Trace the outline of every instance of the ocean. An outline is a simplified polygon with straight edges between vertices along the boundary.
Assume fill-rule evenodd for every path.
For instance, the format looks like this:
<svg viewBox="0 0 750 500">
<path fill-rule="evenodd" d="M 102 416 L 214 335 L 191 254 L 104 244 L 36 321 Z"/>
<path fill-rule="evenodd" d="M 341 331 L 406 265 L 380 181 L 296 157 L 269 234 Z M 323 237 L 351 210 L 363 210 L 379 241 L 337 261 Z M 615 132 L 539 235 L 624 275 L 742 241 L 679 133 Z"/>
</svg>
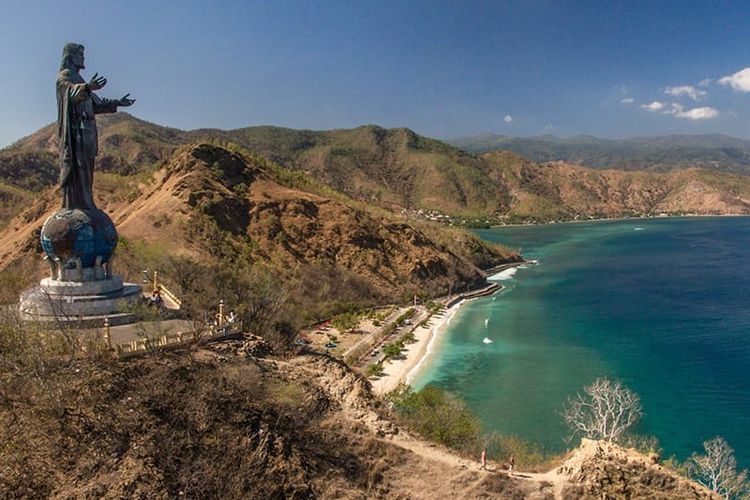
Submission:
<svg viewBox="0 0 750 500">
<path fill-rule="evenodd" d="M 459 395 L 482 420 L 485 430 L 522 437 L 555 452 L 566 450 L 568 431 L 560 415 L 567 398 L 601 375 L 619 379 L 640 395 L 644 413 L 634 432 L 658 437 L 664 457 L 674 455 L 681 460 L 702 449 L 702 442 L 719 434 L 733 447 L 740 467 L 750 467 L 750 217 L 705 217 L 627 220 L 503 228 L 477 231 L 482 238 L 521 249 L 526 260 L 537 259 L 540 264 L 508 271 L 499 276 L 505 288 L 493 296 L 466 302 L 451 320 L 434 356 L 412 383 L 417 389 L 432 383 Z"/>
</svg>

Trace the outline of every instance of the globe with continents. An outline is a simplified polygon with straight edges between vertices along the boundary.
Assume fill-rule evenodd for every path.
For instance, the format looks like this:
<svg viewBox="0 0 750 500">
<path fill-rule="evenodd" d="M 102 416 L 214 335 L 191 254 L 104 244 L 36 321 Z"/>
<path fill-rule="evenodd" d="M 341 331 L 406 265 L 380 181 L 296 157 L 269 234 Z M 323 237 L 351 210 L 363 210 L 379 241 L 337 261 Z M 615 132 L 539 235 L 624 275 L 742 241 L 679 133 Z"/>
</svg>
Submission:
<svg viewBox="0 0 750 500">
<path fill-rule="evenodd" d="M 63 266 L 68 269 L 76 267 L 76 260 L 80 259 L 82 267 L 95 267 L 97 257 L 101 257 L 101 263 L 108 261 L 117 245 L 117 232 L 112 221 L 106 213 L 98 209 L 63 209 L 59 210 L 47 219 L 42 228 L 41 235 L 41 243 L 44 251 L 51 259 L 55 260 L 59 258 Z"/>
</svg>

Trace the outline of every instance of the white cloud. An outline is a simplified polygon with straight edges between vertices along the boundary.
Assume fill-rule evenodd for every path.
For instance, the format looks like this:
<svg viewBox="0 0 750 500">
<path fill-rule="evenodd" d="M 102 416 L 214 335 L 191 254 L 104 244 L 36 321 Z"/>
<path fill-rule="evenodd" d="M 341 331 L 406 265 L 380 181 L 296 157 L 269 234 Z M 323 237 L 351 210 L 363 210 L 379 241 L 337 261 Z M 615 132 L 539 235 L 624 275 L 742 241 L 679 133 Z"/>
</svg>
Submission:
<svg viewBox="0 0 750 500">
<path fill-rule="evenodd" d="M 720 84 L 729 86 L 736 91 L 746 92 L 750 92 L 750 68 L 745 68 L 732 75 L 723 77 L 718 80 Z"/>
<path fill-rule="evenodd" d="M 684 119 L 697 120 L 712 119 L 719 116 L 719 111 L 714 108 L 706 106 L 704 107 L 699 107 L 686 110 L 680 105 L 676 103 L 672 103 L 670 110 L 665 112 L 665 113 L 674 115 L 675 117 Z"/>
<path fill-rule="evenodd" d="M 715 118 L 719 116 L 719 111 L 714 108 L 708 106 L 692 108 L 686 110 L 683 105 L 676 103 L 669 104 L 658 101 L 654 101 L 650 103 L 642 105 L 639 107 L 654 112 L 661 112 L 662 114 L 671 115 L 680 118 L 694 120 L 702 120 Z"/>
<path fill-rule="evenodd" d="M 673 96 L 673 97 L 686 96 L 694 100 L 697 100 L 701 97 L 705 96 L 706 92 L 689 85 L 682 85 L 684 86 L 667 87 L 664 91 L 665 94 Z"/>
<path fill-rule="evenodd" d="M 620 100 L 620 103 L 623 104 L 630 104 L 634 103 L 634 99 L 630 97 L 628 97 Z"/>
<path fill-rule="evenodd" d="M 666 105 L 663 103 L 659 101 L 654 101 L 648 104 L 641 105 L 641 108 L 654 112 L 664 109 Z"/>
<path fill-rule="evenodd" d="M 510 115 L 506 115 L 503 119 L 504 122 L 509 124 L 513 122 L 514 118 L 514 117 Z"/>
<path fill-rule="evenodd" d="M 701 80 L 698 84 L 698 86 L 702 87 L 706 87 L 710 85 L 712 81 L 710 78 L 708 78 Z"/>
</svg>

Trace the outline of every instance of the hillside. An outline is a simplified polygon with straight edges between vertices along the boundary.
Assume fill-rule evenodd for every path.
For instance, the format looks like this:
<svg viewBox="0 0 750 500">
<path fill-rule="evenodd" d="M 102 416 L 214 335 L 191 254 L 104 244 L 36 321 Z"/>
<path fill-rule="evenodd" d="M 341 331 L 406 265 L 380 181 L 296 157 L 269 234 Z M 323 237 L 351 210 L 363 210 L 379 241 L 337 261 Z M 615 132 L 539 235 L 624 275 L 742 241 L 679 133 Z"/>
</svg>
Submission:
<svg viewBox="0 0 750 500">
<path fill-rule="evenodd" d="M 537 162 L 553 162 L 560 161 L 594 168 L 598 168 L 663 172 L 688 168 L 701 168 L 714 171 L 750 174 L 750 141 L 718 134 L 694 135 L 678 135 L 612 140 L 583 136 L 560 138 L 552 136 L 520 137 L 487 134 L 479 136 L 449 140 L 448 143 L 471 153 L 478 154 L 499 150 L 507 150 Z"/>
<path fill-rule="evenodd" d="M 328 188 L 301 174 L 294 174 L 252 153 L 234 152 L 208 143 L 180 147 L 167 163 L 136 187 L 113 174 L 98 174 L 95 192 L 99 206 L 111 215 L 124 242 L 119 250 L 121 269 L 137 280 L 147 255 L 127 255 L 139 248 L 162 257 L 161 266 L 172 256 L 184 256 L 208 265 L 222 265 L 236 269 L 236 273 L 255 263 L 269 264 L 282 280 L 295 284 L 301 299 L 315 297 L 314 303 L 341 301 L 370 304 L 395 301 L 419 291 L 432 295 L 446 292 L 452 286 L 472 286 L 484 282 L 481 268 L 521 258 L 507 249 L 483 243 L 466 232 L 432 224 L 406 221 L 387 211 L 372 209 Z M 55 190 L 49 189 L 0 231 L 0 261 L 4 269 L 22 261 L 38 261 L 38 232 L 45 218 L 60 205 Z"/>
<path fill-rule="evenodd" d="M 663 173 L 607 169 L 588 169 L 568 162 L 538 163 L 513 154 L 499 152 L 476 156 L 435 140 L 422 137 L 407 129 L 384 129 L 373 125 L 347 130 L 316 131 L 294 130 L 275 127 L 252 127 L 228 131 L 205 129 L 187 132 L 161 127 L 124 114 L 105 116 L 100 120 L 100 172 L 142 183 L 165 165 L 177 147 L 197 141 L 223 145 L 237 145 L 314 179 L 323 186 L 364 204 L 397 211 L 434 211 L 460 219 L 495 222 L 570 220 L 577 218 L 669 214 L 750 214 L 750 177 L 704 169 L 686 168 Z M 54 182 L 56 173 L 51 125 L 0 152 L 0 181 L 16 197 L 28 197 Z M 670 147 L 687 151 L 682 145 L 690 138 L 682 138 Z M 13 214 L 13 203 L 8 202 L 0 213 Z M 115 177 L 109 177 L 113 183 L 129 182 Z M 671 144 L 654 138 L 654 144 Z M 598 144 L 600 140 L 586 139 L 590 144 Z M 701 144 L 699 137 L 690 139 Z"/>
<path fill-rule="evenodd" d="M 547 473 L 505 474 L 501 456 L 483 472 L 474 457 L 462 457 L 422 440 L 395 426 L 386 407 L 371 395 L 369 382 L 326 354 L 309 351 L 281 357 L 274 356 L 266 342 L 249 334 L 240 339 L 218 342 L 186 351 L 151 356 L 120 363 L 104 356 L 74 359 L 64 363 L 55 363 L 24 378 L 18 375 L 27 360 L 22 356 L 7 377 L 3 393 L 14 403 L 0 406 L 0 461 L 3 465 L 0 494 L 4 498 L 44 497 L 51 498 L 406 498 L 421 499 L 500 498 L 534 500 L 620 498 L 709 499 L 718 498 L 637 452 L 590 440 Z"/>
<path fill-rule="evenodd" d="M 492 175 L 496 182 L 506 187 L 506 200 L 512 220 L 566 220 L 591 217 L 602 218 L 666 214 L 750 214 L 750 177 L 695 169 L 689 169 L 666 173 L 653 173 L 637 171 L 595 170 L 564 163 L 537 164 L 507 152 L 486 153 L 481 158 L 492 167 Z"/>
<path fill-rule="evenodd" d="M 262 126 L 231 130 L 203 129 L 185 132 L 152 124 L 123 113 L 104 115 L 98 119 L 100 152 L 96 167 L 101 171 L 130 175 L 150 168 L 155 164 L 167 160 L 177 146 L 202 141 L 237 144 L 280 164 L 311 175 L 332 188 L 359 200 L 385 207 L 414 207 L 436 208 L 452 213 L 486 213 L 494 210 L 494 188 L 482 172 L 481 163 L 466 153 L 438 141 L 422 137 L 407 129 L 388 130 L 375 126 L 365 126 L 349 130 L 311 131 Z M 50 125 L 0 151 L 0 179 L 25 188 L 38 188 L 43 182 L 19 184 L 17 177 L 25 178 L 33 172 L 41 172 L 48 186 L 56 179 L 54 126 Z M 32 155 L 40 158 L 33 165 L 27 162 L 24 173 L 11 178 L 6 172 L 18 171 L 18 158 Z"/>
</svg>

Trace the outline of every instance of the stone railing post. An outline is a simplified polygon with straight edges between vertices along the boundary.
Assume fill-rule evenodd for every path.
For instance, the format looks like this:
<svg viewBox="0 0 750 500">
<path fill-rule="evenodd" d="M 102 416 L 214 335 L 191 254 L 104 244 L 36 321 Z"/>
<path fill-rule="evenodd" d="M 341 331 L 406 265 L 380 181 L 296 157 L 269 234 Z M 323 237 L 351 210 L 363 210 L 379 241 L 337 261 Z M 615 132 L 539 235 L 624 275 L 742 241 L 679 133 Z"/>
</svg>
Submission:
<svg viewBox="0 0 750 500">
<path fill-rule="evenodd" d="M 108 317 L 105 317 L 104 322 L 104 339 L 107 350 L 112 348 L 111 337 L 110 325 L 110 321 Z"/>
</svg>

